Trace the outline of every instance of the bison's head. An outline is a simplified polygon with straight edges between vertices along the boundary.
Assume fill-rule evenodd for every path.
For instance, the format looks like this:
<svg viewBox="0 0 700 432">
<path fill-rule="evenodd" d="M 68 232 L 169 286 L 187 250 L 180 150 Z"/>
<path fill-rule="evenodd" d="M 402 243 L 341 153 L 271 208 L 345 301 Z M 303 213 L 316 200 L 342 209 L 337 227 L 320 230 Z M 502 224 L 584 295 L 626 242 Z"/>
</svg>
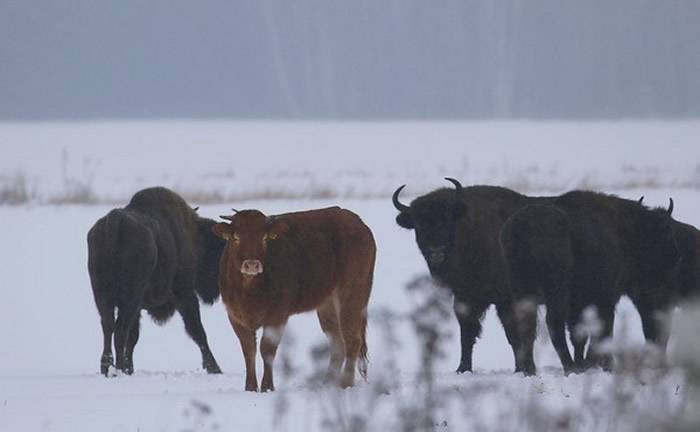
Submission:
<svg viewBox="0 0 700 432">
<path fill-rule="evenodd" d="M 454 184 L 454 189 L 441 189 L 415 199 L 409 207 L 399 201 L 399 195 L 405 185 L 398 188 L 393 195 L 393 203 L 396 209 L 400 212 L 396 219 L 397 224 L 405 229 L 414 229 L 417 243 L 433 274 L 437 272 L 443 267 L 451 253 L 455 243 L 455 234 L 457 222 L 466 213 L 466 206 L 461 195 L 462 186 L 457 180 L 450 178 L 445 179 Z"/>
<path fill-rule="evenodd" d="M 236 213 L 232 216 L 220 216 L 231 223 L 218 223 L 212 228 L 215 234 L 227 241 L 226 250 L 228 261 L 225 265 L 237 269 L 246 278 L 252 278 L 263 273 L 265 266 L 265 259 L 269 242 L 274 241 L 288 230 L 288 225 L 282 221 L 266 216 L 258 210 L 245 210 Z"/>
<path fill-rule="evenodd" d="M 637 219 L 636 227 L 637 231 L 636 236 L 638 240 L 638 250 L 644 261 L 644 265 L 648 265 L 652 268 L 659 269 L 662 271 L 666 271 L 674 266 L 678 261 L 680 256 L 673 232 L 673 224 L 672 213 L 674 204 L 672 199 L 669 199 L 669 205 L 668 209 L 660 208 L 649 209 L 643 206 L 642 201 L 643 197 L 639 200 L 640 208 L 640 215 Z"/>
</svg>

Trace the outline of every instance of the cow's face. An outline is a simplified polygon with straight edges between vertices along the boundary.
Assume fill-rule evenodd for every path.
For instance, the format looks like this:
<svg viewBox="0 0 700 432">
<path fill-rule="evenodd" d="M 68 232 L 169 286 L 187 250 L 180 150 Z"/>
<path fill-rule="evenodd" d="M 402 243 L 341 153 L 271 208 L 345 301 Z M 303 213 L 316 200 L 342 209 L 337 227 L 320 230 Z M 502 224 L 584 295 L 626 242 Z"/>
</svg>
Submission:
<svg viewBox="0 0 700 432">
<path fill-rule="evenodd" d="M 463 217 L 466 211 L 466 206 L 461 197 L 461 184 L 457 190 L 439 190 L 418 198 L 412 202 L 410 206 L 404 206 L 398 200 L 398 195 L 403 187 L 399 188 L 394 195 L 394 205 L 400 212 L 396 219 L 397 224 L 404 228 L 414 230 L 418 246 L 432 273 L 440 270 L 448 259 L 454 246 L 456 229 L 459 219 Z"/>
<path fill-rule="evenodd" d="M 258 210 L 244 210 L 230 217 L 225 217 L 230 223 L 218 223 L 212 228 L 215 234 L 227 241 L 226 249 L 229 263 L 224 264 L 236 269 L 246 278 L 253 278 L 263 273 L 265 268 L 265 260 L 268 244 L 286 233 L 289 227 L 286 223 L 267 217 Z"/>
<path fill-rule="evenodd" d="M 673 267 L 678 261 L 680 256 L 673 232 L 672 226 L 673 220 L 671 216 L 673 208 L 673 202 L 671 199 L 668 209 L 659 208 L 651 209 L 642 208 L 641 216 L 638 218 L 636 235 L 639 242 L 639 250 L 646 262 L 658 269 L 665 271 Z"/>
</svg>

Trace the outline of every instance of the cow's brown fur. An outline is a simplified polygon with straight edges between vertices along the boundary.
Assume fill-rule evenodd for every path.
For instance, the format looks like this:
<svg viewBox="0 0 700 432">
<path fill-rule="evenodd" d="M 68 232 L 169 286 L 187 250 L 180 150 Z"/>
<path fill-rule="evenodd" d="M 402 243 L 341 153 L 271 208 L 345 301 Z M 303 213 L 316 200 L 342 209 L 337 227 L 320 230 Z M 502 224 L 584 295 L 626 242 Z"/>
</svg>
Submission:
<svg viewBox="0 0 700 432">
<path fill-rule="evenodd" d="M 344 387 L 353 385 L 356 366 L 366 379 L 367 348 L 365 340 L 366 314 L 372 283 L 376 251 L 374 239 L 370 230 L 355 213 L 337 207 L 329 208 L 267 217 L 258 210 L 244 210 L 228 218 L 231 223 L 219 223 L 212 228 L 216 234 L 228 241 L 220 263 L 219 285 L 231 324 L 240 341 L 246 364 L 246 390 L 258 391 L 255 364 L 256 342 L 255 331 L 263 326 L 263 335 L 260 348 L 264 364 L 264 371 L 261 386 L 262 391 L 274 390 L 272 364 L 285 325 L 290 315 L 316 309 L 322 329 L 330 339 L 332 349 L 328 374 L 332 378 L 339 378 L 339 384 Z M 256 265 L 262 264 L 262 273 L 251 275 L 243 274 L 242 267 L 245 260 Z"/>
</svg>

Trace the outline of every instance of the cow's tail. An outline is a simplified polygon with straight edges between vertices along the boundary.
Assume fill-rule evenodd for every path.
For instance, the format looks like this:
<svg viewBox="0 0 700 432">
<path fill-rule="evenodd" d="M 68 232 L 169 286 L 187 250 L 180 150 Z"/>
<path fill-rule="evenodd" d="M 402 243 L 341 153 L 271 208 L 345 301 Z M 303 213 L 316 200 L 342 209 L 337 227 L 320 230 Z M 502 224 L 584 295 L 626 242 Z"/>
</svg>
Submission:
<svg viewBox="0 0 700 432">
<path fill-rule="evenodd" d="M 369 363 L 368 356 L 368 350 L 366 341 L 367 319 L 367 314 L 366 308 L 362 317 L 361 328 L 361 344 L 359 353 L 358 364 L 358 371 L 363 380 L 367 381 L 368 363 Z"/>
</svg>

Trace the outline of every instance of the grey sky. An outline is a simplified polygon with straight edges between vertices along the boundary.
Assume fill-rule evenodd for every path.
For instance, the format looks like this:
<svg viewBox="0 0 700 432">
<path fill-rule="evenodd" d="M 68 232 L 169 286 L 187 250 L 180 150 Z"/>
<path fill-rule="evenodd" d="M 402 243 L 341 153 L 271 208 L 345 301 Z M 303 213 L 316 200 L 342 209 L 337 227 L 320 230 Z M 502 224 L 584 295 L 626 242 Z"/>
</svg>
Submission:
<svg viewBox="0 0 700 432">
<path fill-rule="evenodd" d="M 364 0 L 342 1 L 314 0 L 276 1 L 271 0 L 201 1 L 169 0 L 86 0 L 54 1 L 0 0 L 0 119 L 170 118 L 459 118 L 514 117 L 614 118 L 627 117 L 691 117 L 700 115 L 700 2 L 693 0 L 531 0 L 438 0 Z"/>
</svg>

